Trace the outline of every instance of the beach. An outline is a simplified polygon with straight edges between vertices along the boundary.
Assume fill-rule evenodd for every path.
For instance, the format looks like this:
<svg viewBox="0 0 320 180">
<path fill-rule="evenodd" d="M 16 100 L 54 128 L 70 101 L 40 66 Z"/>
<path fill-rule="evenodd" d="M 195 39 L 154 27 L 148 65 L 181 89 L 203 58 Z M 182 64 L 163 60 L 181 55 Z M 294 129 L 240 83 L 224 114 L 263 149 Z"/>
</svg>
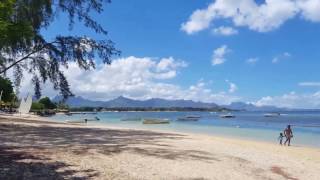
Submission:
<svg viewBox="0 0 320 180">
<path fill-rule="evenodd" d="M 320 149 L 298 146 L 285 147 L 274 143 L 263 142 L 188 133 L 179 133 L 166 131 L 119 128 L 105 126 L 101 127 L 81 124 L 77 125 L 61 123 L 39 118 L 32 116 L 25 118 L 0 116 L 0 179 L 243 179 L 303 179 L 314 180 L 319 179 L 320 165 Z"/>
</svg>

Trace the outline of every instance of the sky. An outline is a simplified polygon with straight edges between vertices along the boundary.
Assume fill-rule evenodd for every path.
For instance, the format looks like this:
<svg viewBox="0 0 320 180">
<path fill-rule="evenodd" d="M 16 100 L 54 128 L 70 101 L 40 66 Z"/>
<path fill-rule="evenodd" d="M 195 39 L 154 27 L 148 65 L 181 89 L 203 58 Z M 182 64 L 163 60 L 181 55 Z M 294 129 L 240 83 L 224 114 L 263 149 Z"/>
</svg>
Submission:
<svg viewBox="0 0 320 180">
<path fill-rule="evenodd" d="M 260 106 L 265 105 L 275 105 L 280 107 L 299 108 L 320 108 L 320 0 L 314 0 L 198 0 L 164 0 L 160 1 L 140 0 L 115 0 L 110 4 L 105 5 L 105 10 L 100 14 L 91 14 L 109 33 L 108 38 L 115 42 L 115 46 L 122 52 L 120 56 L 114 57 L 112 65 L 105 65 L 97 60 L 97 68 L 92 71 L 80 71 L 75 64 L 71 63 L 68 70 L 64 70 L 71 85 L 71 89 L 76 95 L 95 100 L 108 100 L 121 95 L 135 99 L 163 98 L 168 99 L 190 99 L 195 101 L 212 102 L 219 104 L 228 104 L 239 101 L 253 103 Z M 50 27 L 42 32 L 48 40 L 59 34 L 86 35 L 96 39 L 105 39 L 106 37 L 98 34 L 78 23 L 69 31 L 65 16 L 61 15 Z M 43 95 L 52 97 L 58 94 L 52 90 L 51 84 L 43 86 Z M 21 88 L 21 92 L 29 92 L 32 86 L 27 74 Z"/>
</svg>

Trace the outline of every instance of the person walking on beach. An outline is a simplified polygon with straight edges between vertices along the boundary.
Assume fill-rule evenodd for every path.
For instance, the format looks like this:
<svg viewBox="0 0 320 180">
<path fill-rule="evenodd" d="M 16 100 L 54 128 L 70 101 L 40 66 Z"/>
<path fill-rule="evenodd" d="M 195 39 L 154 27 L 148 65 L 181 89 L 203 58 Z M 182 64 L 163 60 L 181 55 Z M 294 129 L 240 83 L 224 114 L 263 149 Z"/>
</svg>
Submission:
<svg viewBox="0 0 320 180">
<path fill-rule="evenodd" d="M 280 133 L 279 137 L 278 138 L 280 146 L 281 145 L 282 145 L 284 135 L 282 134 L 284 133 Z"/>
<path fill-rule="evenodd" d="M 284 134 L 286 138 L 286 142 L 285 140 L 284 144 L 285 146 L 288 141 L 288 146 L 290 146 L 291 138 L 293 137 L 293 133 L 290 125 L 289 124 L 285 130 L 284 129 Z"/>
</svg>

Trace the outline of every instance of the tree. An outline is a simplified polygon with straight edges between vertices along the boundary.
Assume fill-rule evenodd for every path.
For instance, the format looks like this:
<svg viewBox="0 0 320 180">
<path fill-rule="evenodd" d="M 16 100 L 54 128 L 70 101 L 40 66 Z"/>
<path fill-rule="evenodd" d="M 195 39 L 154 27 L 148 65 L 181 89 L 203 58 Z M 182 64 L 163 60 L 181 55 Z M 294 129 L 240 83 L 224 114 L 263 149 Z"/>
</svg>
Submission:
<svg viewBox="0 0 320 180">
<path fill-rule="evenodd" d="M 51 98 L 45 97 L 41 99 L 38 101 L 40 104 L 43 104 L 45 109 L 55 109 L 57 106 L 49 99 Z"/>
<path fill-rule="evenodd" d="M 31 110 L 35 111 L 39 111 L 44 109 L 45 108 L 43 104 L 38 102 L 32 102 L 31 109 Z"/>
<path fill-rule="evenodd" d="M 12 83 L 8 78 L 2 78 L 0 75 L 0 95 L 2 90 L 2 95 L 1 100 L 5 102 L 11 102 L 13 100 L 14 96 L 13 88 Z"/>
<path fill-rule="evenodd" d="M 0 39 L 1 45 L 0 43 L 0 48 L 8 46 L 16 47 L 21 43 L 23 43 L 23 41 L 30 41 L 30 40 L 33 36 L 32 27 L 30 22 L 22 20 L 12 20 L 12 16 L 14 15 L 14 8 L 16 1 L 17 0 L 4 0 L 0 2 Z"/>
<path fill-rule="evenodd" d="M 68 110 L 69 108 L 69 106 L 67 104 L 63 103 L 62 104 L 61 102 L 57 104 L 57 108 L 61 110 Z"/>
<path fill-rule="evenodd" d="M 0 4 L 0 74 L 5 75 L 9 69 L 13 69 L 14 73 L 14 83 L 16 87 L 19 87 L 24 70 L 33 75 L 32 81 L 34 85 L 36 98 L 40 98 L 41 94 L 41 83 L 48 81 L 52 82 L 54 89 L 59 90 L 64 99 L 72 95 L 68 82 L 61 69 L 63 67 L 67 68 L 69 62 L 73 61 L 82 69 L 87 70 L 95 68 L 95 59 L 99 59 L 105 63 L 110 64 L 113 55 L 119 55 L 120 52 L 114 47 L 114 43 L 110 39 L 96 40 L 86 36 L 67 36 L 57 35 L 55 38 L 48 40 L 41 34 L 41 30 L 48 27 L 57 17 L 61 13 L 66 14 L 69 20 L 69 26 L 71 30 L 76 20 L 82 22 L 85 26 L 94 30 L 95 32 L 106 36 L 108 32 L 89 15 L 93 12 L 102 13 L 104 3 L 110 3 L 110 0 L 37 0 L 2 0 Z"/>
</svg>

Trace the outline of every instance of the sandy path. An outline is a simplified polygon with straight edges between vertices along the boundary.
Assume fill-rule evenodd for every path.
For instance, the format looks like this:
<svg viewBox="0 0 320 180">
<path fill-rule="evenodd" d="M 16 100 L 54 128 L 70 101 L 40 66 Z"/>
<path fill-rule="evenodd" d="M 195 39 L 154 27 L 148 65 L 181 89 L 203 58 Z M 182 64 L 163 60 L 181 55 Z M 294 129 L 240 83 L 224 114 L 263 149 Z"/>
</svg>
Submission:
<svg viewBox="0 0 320 180">
<path fill-rule="evenodd" d="M 56 123 L 37 122 L 28 120 L 21 120 L 0 118 L 0 179 L 52 179 L 177 179 L 239 179 L 243 180 L 258 179 L 299 179 L 318 180 L 320 173 L 320 149 L 300 147 L 283 147 L 272 144 L 200 135 L 138 130 L 118 129 L 109 129 L 67 125 Z"/>
</svg>

